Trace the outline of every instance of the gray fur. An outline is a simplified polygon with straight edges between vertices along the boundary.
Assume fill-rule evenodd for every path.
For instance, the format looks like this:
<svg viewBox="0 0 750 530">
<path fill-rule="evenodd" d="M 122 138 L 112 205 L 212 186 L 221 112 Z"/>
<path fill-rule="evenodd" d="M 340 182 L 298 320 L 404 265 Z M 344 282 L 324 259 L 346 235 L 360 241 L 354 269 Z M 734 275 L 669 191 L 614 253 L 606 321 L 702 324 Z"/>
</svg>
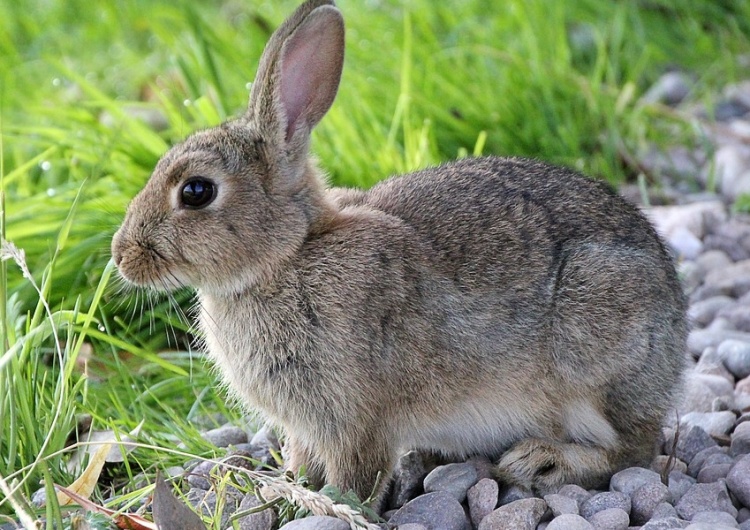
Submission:
<svg viewBox="0 0 750 530">
<path fill-rule="evenodd" d="M 529 160 L 491 157 L 468 159 L 383 181 L 368 191 L 328 189 L 308 156 L 309 133 L 334 100 L 343 61 L 343 21 L 330 2 L 304 3 L 274 35 L 264 53 L 246 116 L 190 137 L 163 156 L 146 188 L 134 199 L 111 248 L 122 275 L 135 284 L 163 289 L 189 285 L 197 289 L 206 348 L 233 392 L 287 433 L 288 466 L 295 471 L 304 465 L 317 483 L 326 481 L 367 498 L 379 472 L 389 474 L 400 452 L 416 447 L 459 457 L 482 454 L 498 458 L 498 475 L 544 494 L 569 481 L 591 488 L 624 466 L 646 465 L 652 457 L 659 430 L 682 379 L 686 332 L 685 303 L 674 267 L 657 235 L 643 216 L 604 185 L 569 170 Z M 219 191 L 215 200 L 202 210 L 181 207 L 178 191 L 187 178 L 198 175 L 213 179 Z M 305 44 L 316 35 L 315 52 Z"/>
</svg>

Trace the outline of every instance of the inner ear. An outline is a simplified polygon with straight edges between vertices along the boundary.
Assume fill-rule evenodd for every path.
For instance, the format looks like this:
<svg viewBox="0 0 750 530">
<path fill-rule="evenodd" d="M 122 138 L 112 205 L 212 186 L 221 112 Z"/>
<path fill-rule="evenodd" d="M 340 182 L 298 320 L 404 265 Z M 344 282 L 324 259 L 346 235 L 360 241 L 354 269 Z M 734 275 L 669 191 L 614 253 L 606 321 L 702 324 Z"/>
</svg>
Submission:
<svg viewBox="0 0 750 530">
<path fill-rule="evenodd" d="M 299 26 L 285 43 L 280 56 L 279 87 L 279 101 L 284 110 L 286 121 L 286 141 L 289 142 L 298 128 L 302 125 L 308 133 L 322 118 L 332 104 L 338 88 L 343 64 L 344 46 L 344 29 L 343 20 L 338 10 L 331 6 L 321 6 L 313 11 Z"/>
</svg>

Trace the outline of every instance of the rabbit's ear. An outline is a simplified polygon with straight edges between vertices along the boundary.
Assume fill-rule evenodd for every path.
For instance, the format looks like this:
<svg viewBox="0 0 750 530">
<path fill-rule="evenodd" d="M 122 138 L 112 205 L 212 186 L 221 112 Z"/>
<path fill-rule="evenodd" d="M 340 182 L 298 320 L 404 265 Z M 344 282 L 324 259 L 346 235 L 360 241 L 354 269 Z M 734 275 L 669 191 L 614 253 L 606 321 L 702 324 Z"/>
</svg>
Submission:
<svg viewBox="0 0 750 530">
<path fill-rule="evenodd" d="M 344 24 L 340 12 L 329 1 L 311 0 L 302 5 L 272 36 L 264 51 L 255 81 L 251 92 L 247 118 L 282 142 L 292 152 L 304 150 L 305 154 L 311 131 L 332 105 L 340 82 L 344 53 Z"/>
</svg>

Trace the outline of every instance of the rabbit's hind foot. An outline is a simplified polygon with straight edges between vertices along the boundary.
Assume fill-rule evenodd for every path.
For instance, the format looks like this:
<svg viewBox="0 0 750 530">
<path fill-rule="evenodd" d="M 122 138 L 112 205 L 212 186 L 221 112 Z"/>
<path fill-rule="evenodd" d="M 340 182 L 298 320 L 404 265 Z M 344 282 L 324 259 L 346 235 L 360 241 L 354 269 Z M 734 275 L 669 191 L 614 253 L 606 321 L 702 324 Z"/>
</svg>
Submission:
<svg viewBox="0 0 750 530">
<path fill-rule="evenodd" d="M 586 488 L 595 487 L 606 481 L 612 471 L 613 451 L 605 448 L 574 443 L 566 443 L 533 438 L 528 438 L 517 443 L 502 456 L 497 465 L 498 478 L 502 481 L 529 489 L 540 495 L 554 493 L 562 486 L 569 483 L 574 483 Z"/>
</svg>

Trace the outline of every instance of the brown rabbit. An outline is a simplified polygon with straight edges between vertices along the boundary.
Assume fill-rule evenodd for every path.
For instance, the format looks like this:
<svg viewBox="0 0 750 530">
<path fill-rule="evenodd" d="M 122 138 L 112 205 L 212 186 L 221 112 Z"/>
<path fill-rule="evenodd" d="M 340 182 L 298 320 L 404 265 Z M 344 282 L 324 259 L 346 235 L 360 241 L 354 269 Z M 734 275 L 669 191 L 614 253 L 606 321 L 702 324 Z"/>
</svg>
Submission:
<svg viewBox="0 0 750 530">
<path fill-rule="evenodd" d="M 207 350 L 231 390 L 287 433 L 288 468 L 305 467 L 312 480 L 354 490 L 362 499 L 370 495 L 379 472 L 389 474 L 402 451 L 417 447 L 455 457 L 486 455 L 498 459 L 499 475 L 543 494 L 571 481 L 592 488 L 620 468 L 650 462 L 661 425 L 682 379 L 686 333 L 685 302 L 673 264 L 652 227 L 640 213 L 605 186 L 569 170 L 529 160 L 494 157 L 467 159 L 384 181 L 367 191 L 328 189 L 308 154 L 310 133 L 334 101 L 343 64 L 344 24 L 340 13 L 329 0 L 309 0 L 274 33 L 263 54 L 245 116 L 191 136 L 162 157 L 145 189 L 134 199 L 111 247 L 122 276 L 134 284 L 161 289 L 196 287 L 201 310 L 200 325 Z"/>
</svg>

